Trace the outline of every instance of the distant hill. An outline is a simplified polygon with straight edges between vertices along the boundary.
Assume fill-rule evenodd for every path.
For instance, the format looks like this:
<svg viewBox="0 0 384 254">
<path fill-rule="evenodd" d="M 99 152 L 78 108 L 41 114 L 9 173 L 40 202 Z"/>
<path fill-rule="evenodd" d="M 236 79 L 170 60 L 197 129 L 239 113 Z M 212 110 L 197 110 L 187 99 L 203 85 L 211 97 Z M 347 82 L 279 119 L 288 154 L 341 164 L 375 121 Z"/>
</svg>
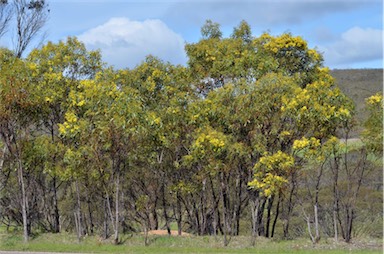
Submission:
<svg viewBox="0 0 384 254">
<path fill-rule="evenodd" d="M 364 111 L 365 103 L 365 99 L 378 92 L 383 93 L 383 69 L 346 69 L 344 70 L 331 70 L 331 75 L 335 78 L 335 82 L 344 93 L 354 101 L 356 105 L 357 117 L 358 121 L 363 121 L 366 117 L 366 112 Z"/>
</svg>

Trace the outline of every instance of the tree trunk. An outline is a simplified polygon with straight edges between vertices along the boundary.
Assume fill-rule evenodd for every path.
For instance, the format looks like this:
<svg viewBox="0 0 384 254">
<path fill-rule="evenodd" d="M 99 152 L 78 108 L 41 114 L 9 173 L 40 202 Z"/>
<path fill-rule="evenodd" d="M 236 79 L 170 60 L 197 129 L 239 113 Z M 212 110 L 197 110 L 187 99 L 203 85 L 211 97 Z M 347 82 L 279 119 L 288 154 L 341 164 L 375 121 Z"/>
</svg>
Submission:
<svg viewBox="0 0 384 254">
<path fill-rule="evenodd" d="M 198 210 L 195 199 L 194 198 L 192 194 L 191 197 L 192 195 L 191 201 L 193 202 L 192 204 L 193 208 L 194 220 L 195 232 L 200 235 L 201 232 L 200 227 L 199 211 Z"/>
<path fill-rule="evenodd" d="M 311 240 L 314 245 L 315 241 L 315 238 L 312 233 L 311 221 L 309 216 L 306 214 L 304 210 L 305 210 L 303 207 L 303 211 L 305 219 L 307 223 L 307 229 Z"/>
<path fill-rule="evenodd" d="M 345 241 L 348 243 L 350 243 L 352 239 L 352 232 L 353 224 L 354 210 L 352 207 L 348 213 L 347 221 L 347 225 L 346 225 L 347 227 Z"/>
<path fill-rule="evenodd" d="M 28 220 L 28 204 L 25 187 L 23 168 L 21 160 L 21 159 L 18 154 L 18 180 L 20 185 L 22 197 L 22 205 L 21 203 L 22 208 L 23 228 L 23 238 L 25 243 L 27 243 L 29 239 Z"/>
<path fill-rule="evenodd" d="M 263 221 L 265 205 L 267 200 L 266 198 L 263 198 L 263 200 L 261 204 L 261 206 L 258 212 L 257 224 L 258 228 L 257 230 L 258 234 L 258 236 L 265 236 L 265 230 Z"/>
<path fill-rule="evenodd" d="M 89 230 L 91 235 L 93 235 L 94 231 L 93 212 L 92 214 L 91 201 L 89 197 L 87 200 L 88 211 L 89 221 L 90 226 L 89 224 Z"/>
<path fill-rule="evenodd" d="M 318 205 L 317 202 L 314 206 L 314 212 L 315 228 L 315 239 L 314 243 L 318 243 L 320 240 L 319 228 L 318 215 Z"/>
<path fill-rule="evenodd" d="M 277 221 L 279 214 L 281 198 L 281 194 L 280 192 L 278 202 L 276 207 L 275 216 L 272 227 L 271 236 L 272 239 L 274 236 L 275 229 Z"/>
<path fill-rule="evenodd" d="M 242 193 L 242 187 L 241 170 L 239 166 L 239 169 L 237 173 L 236 186 L 236 190 L 235 188 L 236 195 L 233 202 L 234 203 L 233 208 L 233 213 L 232 224 L 234 224 L 232 228 L 232 235 L 237 235 L 239 234 L 240 226 L 240 219 L 241 207 L 242 197 L 241 199 Z"/>
<path fill-rule="evenodd" d="M 104 214 L 103 231 L 103 238 L 106 239 L 109 237 L 109 227 L 108 222 L 109 218 L 108 213 L 108 202 L 107 198 L 104 198 Z"/>
<path fill-rule="evenodd" d="M 82 219 L 81 210 L 81 205 L 80 192 L 78 184 L 78 180 L 76 180 L 75 183 L 76 192 L 77 200 L 76 210 L 75 215 L 75 219 L 77 231 L 78 241 L 80 242 L 83 235 Z"/>
<path fill-rule="evenodd" d="M 54 227 L 53 229 L 54 233 L 59 233 L 60 231 L 60 217 L 58 205 L 58 200 L 57 187 L 58 189 L 56 182 L 56 176 L 54 176 L 53 179 L 53 197 L 54 215 Z"/>
<path fill-rule="evenodd" d="M 207 204 L 206 195 L 206 178 L 204 178 L 202 182 L 203 186 L 202 187 L 200 204 L 201 208 L 201 212 L 200 227 L 200 235 L 204 235 L 206 232 L 207 225 L 206 210 L 206 202 Z"/>
<path fill-rule="evenodd" d="M 227 193 L 225 181 L 223 172 L 220 172 L 221 195 L 223 207 L 223 228 L 224 246 L 227 246 L 229 243 L 227 235 L 228 227 L 227 212 L 228 207 L 227 206 Z"/>
<path fill-rule="evenodd" d="M 143 226 L 144 224 L 144 240 L 145 246 L 148 246 L 149 245 L 148 234 L 148 229 L 147 222 L 144 221 Z"/>
<path fill-rule="evenodd" d="M 177 192 L 176 197 L 177 197 L 176 204 L 177 208 L 176 206 L 177 213 L 176 220 L 177 218 L 178 235 L 181 235 L 182 233 L 182 208 L 181 203 L 180 196 L 179 192 Z"/>
<path fill-rule="evenodd" d="M 212 220 L 213 235 L 215 236 L 215 240 L 216 238 L 218 230 L 218 226 L 220 229 L 220 216 L 218 207 L 219 205 L 220 199 L 221 198 L 216 195 L 215 190 L 213 183 L 212 177 L 209 175 L 210 184 L 211 188 L 212 198 L 214 203 L 212 211 L 212 216 L 213 216 Z"/>
<path fill-rule="evenodd" d="M 252 190 L 250 201 L 251 214 L 252 218 L 252 239 L 251 243 L 253 247 L 254 246 L 256 242 L 256 238 L 258 234 L 258 220 L 259 214 L 258 216 L 259 210 L 259 194 Z"/>
<path fill-rule="evenodd" d="M 345 170 L 347 174 L 348 188 L 346 194 L 348 198 L 344 205 L 345 209 L 345 213 L 344 214 L 345 218 L 344 227 L 341 225 L 344 240 L 348 243 L 350 243 L 352 239 L 353 222 L 355 218 L 355 205 L 359 192 L 364 176 L 364 174 L 367 168 L 366 166 L 367 158 L 367 153 L 363 148 L 359 157 L 360 159 L 354 170 L 350 171 L 347 169 L 347 165 L 345 165 Z M 348 158 L 346 157 L 343 159 L 348 160 Z"/>
<path fill-rule="evenodd" d="M 339 203 L 338 184 L 338 177 L 339 165 L 339 161 L 338 157 L 335 157 L 334 160 L 334 165 L 335 163 L 333 170 L 334 177 L 333 180 L 333 193 L 334 197 L 333 210 L 334 238 L 335 242 L 338 242 L 338 219 Z"/>
<path fill-rule="evenodd" d="M 114 244 L 119 244 L 119 194 L 120 180 L 119 173 L 117 173 L 115 185 L 116 189 L 115 198 L 115 224 L 114 231 L 115 229 L 114 236 Z"/>
<path fill-rule="evenodd" d="M 289 235 L 289 229 L 291 213 L 292 213 L 294 205 L 293 203 L 293 199 L 296 187 L 296 182 L 295 175 L 292 175 L 291 178 L 291 189 L 289 195 L 286 212 L 284 216 L 283 230 L 284 238 L 287 239 Z"/>
<path fill-rule="evenodd" d="M 265 235 L 268 239 L 270 236 L 270 229 L 271 213 L 274 200 L 274 195 L 273 195 L 269 198 L 268 199 L 267 214 L 267 218 L 265 230 L 266 230 L 266 235 Z"/>
<path fill-rule="evenodd" d="M 163 181 L 162 185 L 161 190 L 162 188 L 162 199 L 163 213 L 165 221 L 165 224 L 168 235 L 171 235 L 171 231 L 170 228 L 168 215 L 167 211 L 167 207 L 165 193 L 165 184 Z"/>
</svg>

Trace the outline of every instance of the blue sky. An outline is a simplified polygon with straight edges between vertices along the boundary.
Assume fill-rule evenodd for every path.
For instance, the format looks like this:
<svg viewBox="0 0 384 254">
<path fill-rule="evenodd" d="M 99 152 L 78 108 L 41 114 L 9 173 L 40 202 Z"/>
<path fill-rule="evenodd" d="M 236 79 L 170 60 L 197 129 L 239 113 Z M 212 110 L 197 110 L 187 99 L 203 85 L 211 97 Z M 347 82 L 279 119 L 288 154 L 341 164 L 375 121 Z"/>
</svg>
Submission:
<svg viewBox="0 0 384 254">
<path fill-rule="evenodd" d="M 325 65 L 332 69 L 357 68 L 383 68 L 383 5 L 382 0 L 246 0 L 127 0 L 50 0 L 50 18 L 46 27 L 47 31 L 47 40 L 55 42 L 63 40 L 68 36 L 77 36 L 90 49 L 101 49 L 104 61 L 118 68 L 133 67 L 141 62 L 147 54 L 152 54 L 172 63 L 177 64 L 186 64 L 187 59 L 184 50 L 184 44 L 196 42 L 201 38 L 200 28 L 208 18 L 220 24 L 225 37 L 230 35 L 234 28 L 243 20 L 247 21 L 252 27 L 253 36 L 257 36 L 266 31 L 274 35 L 278 35 L 284 32 L 290 32 L 296 36 L 301 36 L 308 41 L 310 47 L 314 48 L 323 53 L 325 60 Z"/>
</svg>

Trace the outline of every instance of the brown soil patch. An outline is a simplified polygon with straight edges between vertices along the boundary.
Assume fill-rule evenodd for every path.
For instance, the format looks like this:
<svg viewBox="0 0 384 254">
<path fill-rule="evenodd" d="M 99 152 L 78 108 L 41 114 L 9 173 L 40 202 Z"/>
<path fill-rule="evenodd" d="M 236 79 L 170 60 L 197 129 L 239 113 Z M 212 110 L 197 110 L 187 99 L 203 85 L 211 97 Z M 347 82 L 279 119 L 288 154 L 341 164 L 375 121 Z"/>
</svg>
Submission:
<svg viewBox="0 0 384 254">
<path fill-rule="evenodd" d="M 166 235 L 168 234 L 167 230 L 150 230 L 152 231 L 148 231 L 148 235 Z M 171 235 L 174 236 L 178 236 L 178 231 L 176 230 L 171 230 Z M 190 236 L 191 234 L 184 232 L 183 233 L 182 231 L 181 236 Z"/>
</svg>

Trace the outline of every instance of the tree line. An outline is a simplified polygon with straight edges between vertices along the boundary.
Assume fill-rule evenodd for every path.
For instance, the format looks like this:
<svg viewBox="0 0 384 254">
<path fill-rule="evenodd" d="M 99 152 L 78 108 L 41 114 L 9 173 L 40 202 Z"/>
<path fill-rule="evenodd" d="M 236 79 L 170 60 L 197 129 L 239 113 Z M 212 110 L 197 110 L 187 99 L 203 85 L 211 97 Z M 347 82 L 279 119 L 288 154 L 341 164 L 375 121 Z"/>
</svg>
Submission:
<svg viewBox="0 0 384 254">
<path fill-rule="evenodd" d="M 382 189 L 381 174 L 383 97 L 379 93 L 367 98 L 367 120 L 363 123 L 355 122 L 353 101 L 340 91 L 323 62 L 322 54 L 310 48 L 302 38 L 288 33 L 276 36 L 265 33 L 257 37 L 252 35 L 250 26 L 244 21 L 235 27 L 230 37 L 223 38 L 219 24 L 209 21 L 201 28 L 202 37 L 198 42 L 186 44 L 187 66 L 173 65 L 150 55 L 134 69 L 115 69 L 103 63 L 99 51 L 90 51 L 73 36 L 57 43 L 50 42 L 33 50 L 24 58 L 14 50 L 0 49 L 0 131 L 1 141 L 0 164 L 0 223 L 8 229 L 22 227 L 26 242 L 32 233 L 74 231 L 80 240 L 86 235 L 97 234 L 118 244 L 122 233 L 137 232 L 165 228 L 170 235 L 172 227 L 199 235 L 221 235 L 225 246 L 237 234 L 250 234 L 254 245 L 258 236 L 288 238 L 307 235 L 315 244 L 323 236 L 344 239 L 347 243 L 357 234 L 356 225 L 382 223 Z M 349 140 L 349 134 L 355 127 L 364 128 L 358 140 Z M 383 234 L 367 230 L 369 235 Z"/>
</svg>

